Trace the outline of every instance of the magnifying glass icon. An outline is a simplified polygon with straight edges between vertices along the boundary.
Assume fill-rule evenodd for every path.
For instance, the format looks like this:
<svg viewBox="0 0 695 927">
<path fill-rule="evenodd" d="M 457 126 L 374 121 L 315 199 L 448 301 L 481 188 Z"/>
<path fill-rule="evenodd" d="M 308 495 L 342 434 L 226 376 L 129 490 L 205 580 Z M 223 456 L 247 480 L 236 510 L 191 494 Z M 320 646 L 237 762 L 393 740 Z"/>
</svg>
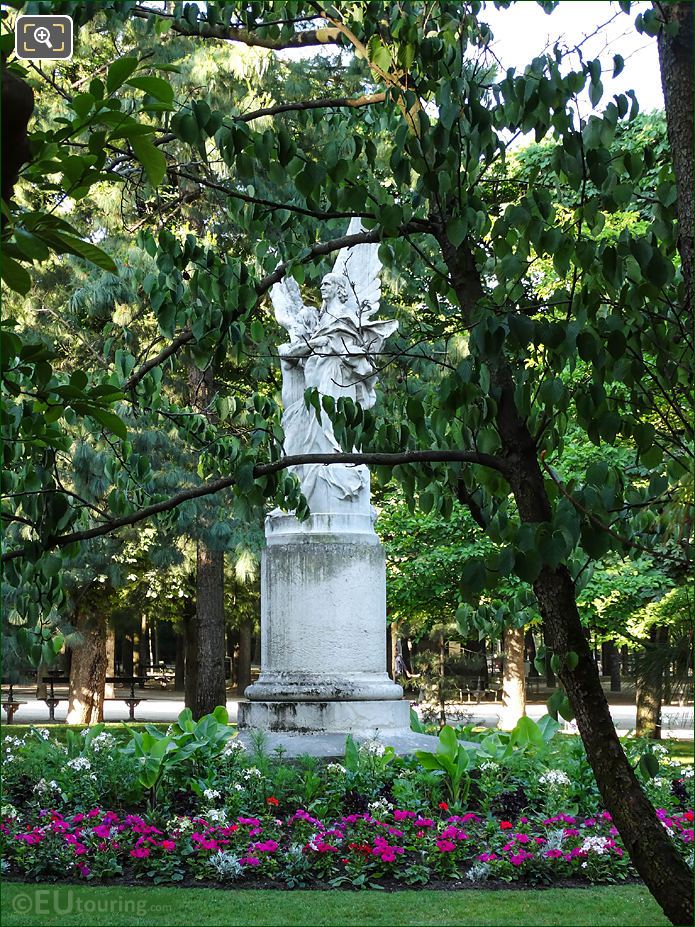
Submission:
<svg viewBox="0 0 695 927">
<path fill-rule="evenodd" d="M 34 32 L 34 40 L 39 43 L 46 45 L 49 49 L 53 49 L 50 39 L 50 33 L 49 29 L 43 26 L 38 26 Z"/>
</svg>

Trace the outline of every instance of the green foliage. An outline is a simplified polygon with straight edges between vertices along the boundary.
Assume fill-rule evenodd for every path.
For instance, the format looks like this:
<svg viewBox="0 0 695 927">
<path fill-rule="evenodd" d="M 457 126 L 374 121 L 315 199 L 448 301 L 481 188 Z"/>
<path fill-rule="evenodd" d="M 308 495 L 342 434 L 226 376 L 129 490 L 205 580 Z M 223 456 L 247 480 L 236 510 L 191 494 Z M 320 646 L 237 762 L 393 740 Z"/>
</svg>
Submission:
<svg viewBox="0 0 695 927">
<path fill-rule="evenodd" d="M 425 770 L 439 771 L 442 775 L 449 796 L 455 809 L 465 804 L 470 787 L 471 780 L 468 771 L 470 764 L 470 753 L 458 739 L 456 733 L 450 725 L 444 725 L 439 734 L 439 742 L 436 753 L 420 750 L 416 751 L 416 756 L 418 761 Z"/>
</svg>

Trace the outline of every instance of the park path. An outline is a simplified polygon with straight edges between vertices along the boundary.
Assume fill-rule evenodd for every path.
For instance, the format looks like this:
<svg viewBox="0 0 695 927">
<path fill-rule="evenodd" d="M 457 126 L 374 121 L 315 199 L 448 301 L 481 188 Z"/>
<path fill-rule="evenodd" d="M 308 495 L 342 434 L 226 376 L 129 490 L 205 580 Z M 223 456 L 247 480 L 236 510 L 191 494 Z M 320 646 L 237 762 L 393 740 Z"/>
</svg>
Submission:
<svg viewBox="0 0 695 927">
<path fill-rule="evenodd" d="M 184 706 L 182 694 L 163 691 L 148 691 L 147 696 L 136 709 L 136 721 L 163 723 L 174 721 Z M 663 707 L 663 736 L 692 740 L 694 719 L 693 705 L 680 706 L 675 704 Z M 498 723 L 501 706 L 493 701 L 461 705 L 462 712 L 451 720 L 457 723 L 473 723 L 494 727 Z M 46 724 L 49 719 L 48 707 L 42 701 L 21 694 L 20 699 L 27 701 L 20 708 L 15 717 L 16 723 Z M 612 704 L 611 713 L 619 735 L 634 729 L 636 717 L 635 705 L 627 704 Z M 123 701 L 116 700 L 105 703 L 105 720 L 109 722 L 128 721 L 128 708 Z M 544 702 L 527 704 L 527 714 L 535 720 L 547 712 Z M 231 722 L 236 721 L 240 698 L 231 698 L 226 702 Z M 67 711 L 67 702 L 62 700 L 55 710 L 56 722 L 64 722 Z"/>
</svg>

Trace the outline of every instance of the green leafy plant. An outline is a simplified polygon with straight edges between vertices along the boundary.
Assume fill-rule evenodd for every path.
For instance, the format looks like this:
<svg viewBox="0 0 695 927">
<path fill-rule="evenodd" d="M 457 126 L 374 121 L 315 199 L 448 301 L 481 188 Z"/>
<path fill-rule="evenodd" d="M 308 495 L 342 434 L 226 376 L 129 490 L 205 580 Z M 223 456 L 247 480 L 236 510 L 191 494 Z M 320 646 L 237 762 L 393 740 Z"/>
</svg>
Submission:
<svg viewBox="0 0 695 927">
<path fill-rule="evenodd" d="M 436 752 L 422 751 L 416 751 L 416 756 L 421 766 L 427 770 L 438 771 L 442 773 L 447 792 L 454 806 L 458 806 L 466 801 L 470 788 L 471 781 L 467 771 L 470 767 L 471 759 L 469 751 L 460 743 L 453 728 L 446 724 L 439 733 L 439 743 Z"/>
</svg>

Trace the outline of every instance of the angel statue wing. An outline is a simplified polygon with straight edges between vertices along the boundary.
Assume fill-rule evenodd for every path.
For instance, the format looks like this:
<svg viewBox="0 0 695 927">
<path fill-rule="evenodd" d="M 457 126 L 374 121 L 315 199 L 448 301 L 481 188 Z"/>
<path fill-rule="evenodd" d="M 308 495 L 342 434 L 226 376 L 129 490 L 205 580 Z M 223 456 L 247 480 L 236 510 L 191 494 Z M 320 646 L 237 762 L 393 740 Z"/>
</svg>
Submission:
<svg viewBox="0 0 695 927">
<path fill-rule="evenodd" d="M 270 291 L 271 300 L 275 311 L 276 320 L 289 334 L 292 342 L 310 336 L 318 321 L 318 314 L 316 310 L 303 304 L 298 283 L 290 276 L 285 276 L 281 281 L 273 285 Z"/>
<path fill-rule="evenodd" d="M 378 312 L 381 289 L 379 274 L 382 266 L 378 256 L 379 244 L 357 244 L 339 251 L 332 273 L 343 275 L 348 278 L 356 303 L 358 317 L 360 321 L 369 319 Z M 347 230 L 346 235 L 357 234 L 364 231 L 360 218 L 353 218 Z"/>
</svg>

